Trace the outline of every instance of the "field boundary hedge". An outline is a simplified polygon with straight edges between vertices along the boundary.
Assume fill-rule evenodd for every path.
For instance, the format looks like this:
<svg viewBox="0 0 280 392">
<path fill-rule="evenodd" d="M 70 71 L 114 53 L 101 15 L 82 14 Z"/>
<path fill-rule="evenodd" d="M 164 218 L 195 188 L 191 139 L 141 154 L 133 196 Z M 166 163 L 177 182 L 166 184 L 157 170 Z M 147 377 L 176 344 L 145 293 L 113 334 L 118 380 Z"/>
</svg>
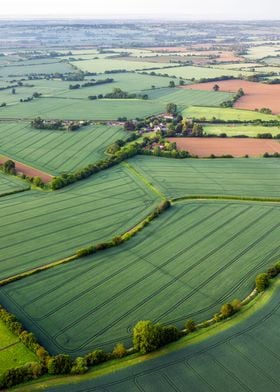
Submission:
<svg viewBox="0 0 280 392">
<path fill-rule="evenodd" d="M 165 199 L 149 214 L 142 220 L 134 226 L 118 236 L 113 237 L 111 240 L 102 243 L 98 243 L 94 245 L 77 250 L 75 254 L 39 267 L 17 274 L 4 279 L 0 280 L 0 287 L 8 284 L 22 279 L 35 274 L 58 266 L 64 264 L 100 251 L 114 247 L 120 245 L 134 236 L 152 221 L 166 210 L 172 206 L 169 200 Z"/>
<path fill-rule="evenodd" d="M 238 196 L 230 195 L 190 195 L 188 196 L 184 196 L 170 199 L 171 203 L 174 203 L 185 200 L 223 200 L 244 201 L 261 202 L 280 203 L 280 198 L 275 198 L 255 197 Z"/>
</svg>

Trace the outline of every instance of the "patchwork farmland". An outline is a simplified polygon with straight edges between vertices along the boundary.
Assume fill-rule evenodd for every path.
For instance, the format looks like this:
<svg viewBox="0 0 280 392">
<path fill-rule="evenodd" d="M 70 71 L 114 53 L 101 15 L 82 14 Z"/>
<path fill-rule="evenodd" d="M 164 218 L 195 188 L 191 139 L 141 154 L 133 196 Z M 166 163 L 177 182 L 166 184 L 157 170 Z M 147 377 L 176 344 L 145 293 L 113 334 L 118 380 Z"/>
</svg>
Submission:
<svg viewBox="0 0 280 392">
<path fill-rule="evenodd" d="M 268 267 L 280 257 L 280 252 L 278 240 L 280 233 L 280 213 L 279 206 L 262 205 L 245 203 L 209 202 L 186 202 L 175 206 L 128 243 L 115 250 L 104 251 L 83 262 L 79 260 L 3 287 L 0 292 L 1 302 L 12 311 L 16 313 L 21 321 L 38 336 L 52 354 L 62 352 L 77 356 L 82 355 L 99 347 L 110 349 L 119 341 L 128 342 L 132 326 L 148 314 L 151 319 L 166 324 L 177 324 L 182 327 L 184 321 L 191 318 L 200 321 L 208 318 L 218 310 L 222 303 L 233 298 L 244 298 L 249 290 L 258 271 Z"/>
<path fill-rule="evenodd" d="M 279 22 L 234 22 L 136 21 L 45 20 L 0 21 L 0 237 L 0 390 L 30 391 L 135 391 L 152 392 L 189 389 L 198 392 L 278 391 L 280 384 L 278 375 L 279 359 L 276 348 L 279 342 L 280 210 L 280 114 L 278 98 L 280 77 L 279 60 Z"/>
</svg>

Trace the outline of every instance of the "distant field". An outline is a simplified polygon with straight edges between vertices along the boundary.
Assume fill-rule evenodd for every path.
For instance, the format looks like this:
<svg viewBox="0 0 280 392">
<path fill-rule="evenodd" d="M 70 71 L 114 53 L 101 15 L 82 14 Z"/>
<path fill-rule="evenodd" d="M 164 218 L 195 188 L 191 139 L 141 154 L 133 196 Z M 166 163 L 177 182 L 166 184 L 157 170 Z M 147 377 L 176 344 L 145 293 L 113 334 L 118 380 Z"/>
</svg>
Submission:
<svg viewBox="0 0 280 392">
<path fill-rule="evenodd" d="M 0 172 L 0 197 L 5 194 L 19 192 L 26 189 L 29 189 L 29 187 L 25 182 L 20 180 L 21 179 L 13 178 L 12 176 L 3 174 L 4 173 Z"/>
<path fill-rule="evenodd" d="M 99 347 L 110 348 L 119 341 L 130 341 L 130 331 L 134 324 L 140 319 L 149 319 L 167 324 L 174 323 L 182 327 L 186 319 L 203 320 L 217 312 L 221 304 L 234 298 L 243 298 L 251 289 L 256 272 L 265 269 L 278 259 L 280 252 L 278 240 L 280 233 L 280 211 L 279 206 L 244 203 L 210 202 L 197 201 L 178 204 L 165 213 L 130 241 L 118 248 L 99 253 L 91 257 L 68 264 L 11 284 L 0 289 L 1 302 L 9 309 L 17 314 L 18 318 L 37 335 L 51 353 L 65 352 L 77 356 Z"/>
<path fill-rule="evenodd" d="M 199 80 L 202 78 L 212 78 L 224 76 L 233 76 L 237 77 L 240 75 L 240 71 L 235 71 L 235 70 L 205 67 L 187 66 L 181 66 L 183 67 L 169 68 L 165 68 L 161 70 L 156 70 L 155 73 L 167 74 L 170 76 L 175 76 L 179 78 L 188 79 L 192 79 Z M 242 74 L 246 75 L 250 74 L 250 72 L 242 72 Z"/>
<path fill-rule="evenodd" d="M 279 99 L 280 93 L 280 85 L 271 85 L 262 83 L 250 82 L 242 80 L 225 80 L 216 83 L 220 86 L 220 91 L 231 92 L 237 92 L 241 87 L 244 91 L 245 95 L 243 96 L 235 102 L 234 107 L 236 108 L 253 110 L 256 109 L 267 108 L 271 109 L 273 114 L 280 114 L 280 103 Z M 202 83 L 194 85 L 183 87 L 189 89 L 198 89 L 202 90 L 213 91 L 213 86 L 215 83 L 212 82 L 208 83 Z"/>
<path fill-rule="evenodd" d="M 125 139 L 129 136 L 122 128 L 115 126 L 88 126 L 73 132 L 49 130 L 38 130 L 33 128 L 27 123 L 8 123 L 0 122 L 0 154 L 7 155 L 14 159 L 46 171 L 52 174 L 56 175 L 64 171 L 72 171 L 104 158 L 106 149 L 109 145 L 120 139 Z"/>
<path fill-rule="evenodd" d="M 23 119 L 31 119 L 40 116 L 45 119 L 58 119 L 81 120 L 115 120 L 121 117 L 125 117 L 132 119 L 139 117 L 141 118 L 150 115 L 162 113 L 165 111 L 165 105 L 159 101 L 116 99 L 97 100 L 57 98 L 41 98 L 28 102 L 0 108 L 0 118 Z"/>
<path fill-rule="evenodd" d="M 99 73 L 104 73 L 105 71 L 118 70 L 124 70 L 129 71 L 140 70 L 165 67 L 167 65 L 164 63 L 157 63 L 157 64 L 148 61 L 144 62 L 136 61 L 127 61 L 120 58 L 116 59 L 111 59 L 105 58 L 103 59 L 85 60 L 72 62 L 73 65 L 84 71 L 94 72 Z"/>
<path fill-rule="evenodd" d="M 41 64 L 29 65 L 14 65 L 14 64 L 10 66 L 0 67 L 0 74 L 3 78 L 7 77 L 18 76 L 22 75 L 22 76 L 34 73 L 38 74 L 43 73 L 41 74 L 58 73 L 64 73 L 73 72 L 73 67 L 67 63 L 59 62 L 54 63 Z"/>
<path fill-rule="evenodd" d="M 269 56 L 274 56 L 278 54 L 279 54 L 280 47 L 279 44 L 277 45 L 268 45 L 254 46 L 248 49 L 248 55 L 243 56 L 246 58 L 249 58 L 254 60 L 257 59 L 262 59 Z"/>
<path fill-rule="evenodd" d="M 29 362 L 38 362 L 37 356 L 27 349 L 24 344 L 20 342 L 17 336 L 10 332 L 1 319 L 0 322 L 0 376 L 6 370 L 10 368 L 15 367 L 21 366 Z"/>
<path fill-rule="evenodd" d="M 169 88 L 165 89 L 160 89 L 154 90 L 147 92 L 149 94 L 149 98 L 153 99 L 158 100 L 166 104 L 171 102 L 183 107 L 191 105 L 206 106 L 220 106 L 220 104 L 232 98 L 234 94 L 210 91 L 191 90 L 175 88 Z"/>
<path fill-rule="evenodd" d="M 175 142 L 179 150 L 187 151 L 192 155 L 200 157 L 208 157 L 212 154 L 219 156 L 230 154 L 234 157 L 243 157 L 247 155 L 251 157 L 261 157 L 265 153 L 280 153 L 280 142 L 276 140 L 269 140 L 245 138 L 204 138 L 206 137 L 200 138 L 195 137 L 189 138 L 173 138 L 168 138 L 171 142 Z"/>
<path fill-rule="evenodd" d="M 279 159 L 241 159 L 189 159 L 179 160 L 164 158 L 142 156 L 138 156 L 129 161 L 133 166 L 168 197 L 178 197 L 196 195 L 230 195 L 256 197 L 279 198 L 280 167 L 280 163 Z"/>
<path fill-rule="evenodd" d="M 102 377 L 90 379 L 82 382 L 48 388 L 49 392 L 74 392 L 94 391 L 121 392 L 135 392 L 140 390 L 146 392 L 159 391 L 163 392 L 178 391 L 185 391 L 187 386 L 192 392 L 223 392 L 227 391 L 234 392 L 248 391 L 261 392 L 265 390 L 272 392 L 278 392 L 280 383 L 279 367 L 280 361 L 277 348 L 279 347 L 279 325 L 280 309 L 279 305 L 280 295 L 279 288 L 273 295 L 272 299 L 248 318 L 234 326 L 196 344 L 192 344 L 191 339 L 182 350 L 167 353 L 169 354 L 152 359 Z"/>
<path fill-rule="evenodd" d="M 263 133 L 271 133 L 273 137 L 279 134 L 280 134 L 280 127 L 269 127 L 249 125 L 226 125 L 218 124 L 214 125 L 204 126 L 204 129 L 205 133 L 210 134 L 216 134 L 218 135 L 222 133 L 226 133 L 228 136 L 245 135 L 249 136 L 250 137 L 256 137 L 258 134 Z"/>
<path fill-rule="evenodd" d="M 90 95 L 94 95 L 110 93 L 115 87 L 120 88 L 124 91 L 131 92 L 138 92 L 143 90 L 147 90 L 148 95 L 153 92 L 152 87 L 153 85 L 155 88 L 164 87 L 168 87 L 169 83 L 173 79 L 164 77 L 147 75 L 142 74 L 138 73 L 121 73 L 117 74 L 107 75 L 104 74 L 92 77 L 93 79 L 97 80 L 101 79 L 105 79 L 109 77 L 114 79 L 114 83 L 111 83 L 73 90 L 69 90 L 69 81 L 65 91 L 64 90 L 54 95 L 66 97 L 81 98 L 86 98 Z M 179 81 L 174 80 L 176 84 Z M 81 82 L 82 85 L 85 82 Z"/>
<path fill-rule="evenodd" d="M 1 241 L 0 248 L 0 274 L 2 278 L 36 267 L 72 254 L 81 247 L 110 239 L 114 236 L 121 233 L 130 228 L 144 218 L 159 201 L 158 197 L 144 185 L 125 168 L 119 166 L 102 172 L 87 180 L 81 181 L 64 189 L 54 192 L 30 191 L 6 197 L 1 197 L 0 222 Z"/>
<path fill-rule="evenodd" d="M 259 119 L 265 121 L 274 120 L 278 120 L 279 116 L 264 114 L 258 112 L 247 110 L 242 109 L 224 108 L 202 107 L 194 106 L 190 106 L 184 109 L 182 113 L 183 117 L 201 119 L 211 120 L 214 118 L 227 121 L 232 121 L 236 120 L 243 121 L 250 121 Z"/>
</svg>

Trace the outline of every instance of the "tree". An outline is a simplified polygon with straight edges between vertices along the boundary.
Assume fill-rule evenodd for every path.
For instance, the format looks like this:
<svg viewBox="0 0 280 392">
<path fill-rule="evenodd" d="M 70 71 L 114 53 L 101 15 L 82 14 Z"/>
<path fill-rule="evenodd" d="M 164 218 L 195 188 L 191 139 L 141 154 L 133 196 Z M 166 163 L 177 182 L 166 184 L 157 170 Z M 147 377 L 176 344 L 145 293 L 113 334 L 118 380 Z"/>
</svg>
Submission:
<svg viewBox="0 0 280 392">
<path fill-rule="evenodd" d="M 213 86 L 213 90 L 217 92 L 218 90 L 219 92 L 220 88 L 218 84 L 216 84 Z"/>
<path fill-rule="evenodd" d="M 176 87 L 175 86 L 175 83 L 172 79 L 169 83 L 169 87 L 172 88 Z"/>
<path fill-rule="evenodd" d="M 232 305 L 228 303 L 224 304 L 223 304 L 221 308 L 221 313 L 224 318 L 230 317 L 234 312 L 234 309 Z"/>
<path fill-rule="evenodd" d="M 13 95 L 16 94 L 16 89 L 14 88 L 12 88 L 12 93 Z"/>
<path fill-rule="evenodd" d="M 198 137 L 202 137 L 203 135 L 203 128 L 201 124 L 194 123 L 192 129 L 192 136 Z"/>
<path fill-rule="evenodd" d="M 4 172 L 6 173 L 15 175 L 16 173 L 15 162 L 11 160 L 8 160 L 4 163 L 3 168 Z"/>
<path fill-rule="evenodd" d="M 38 187 L 42 187 L 44 184 L 42 180 L 39 176 L 35 176 L 37 177 L 34 177 L 33 182 L 34 185 Z"/>
<path fill-rule="evenodd" d="M 172 114 L 174 117 L 177 113 L 177 105 L 173 103 L 168 103 L 166 106 L 166 111 L 168 114 Z"/>
<path fill-rule="evenodd" d="M 187 321 L 185 325 L 185 328 L 188 333 L 194 332 L 196 330 L 196 326 L 195 322 L 191 319 Z"/>
<path fill-rule="evenodd" d="M 149 320 L 142 320 L 137 323 L 133 329 L 133 345 L 135 350 L 139 351 L 143 354 L 156 350 L 160 346 L 161 342 L 161 333 L 159 324 L 154 324 Z"/>
<path fill-rule="evenodd" d="M 258 292 L 263 292 L 269 285 L 269 275 L 266 273 L 262 273 L 257 276 L 255 281 L 256 285 L 256 288 Z"/>
<path fill-rule="evenodd" d="M 86 365 L 86 361 L 85 358 L 81 357 L 77 357 L 75 360 L 71 369 L 71 374 L 83 374 L 87 372 L 88 368 Z"/>
<path fill-rule="evenodd" d="M 51 374 L 69 374 L 72 367 L 72 360 L 70 356 L 68 355 L 63 354 L 59 354 L 51 358 L 48 362 L 48 373 Z"/>
</svg>

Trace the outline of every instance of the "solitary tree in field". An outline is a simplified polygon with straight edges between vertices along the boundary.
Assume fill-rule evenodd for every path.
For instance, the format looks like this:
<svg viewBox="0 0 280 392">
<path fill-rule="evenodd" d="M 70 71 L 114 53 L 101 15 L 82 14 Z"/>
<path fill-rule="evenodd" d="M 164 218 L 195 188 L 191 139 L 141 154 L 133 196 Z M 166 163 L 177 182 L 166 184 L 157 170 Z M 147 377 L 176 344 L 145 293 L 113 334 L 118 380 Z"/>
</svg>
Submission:
<svg viewBox="0 0 280 392">
<path fill-rule="evenodd" d="M 12 92 L 13 95 L 16 94 L 16 89 L 14 88 L 13 87 Z"/>
<path fill-rule="evenodd" d="M 218 90 L 219 92 L 220 88 L 218 84 L 216 84 L 213 86 L 213 90 L 217 92 Z"/>
<path fill-rule="evenodd" d="M 169 83 L 169 87 L 174 88 L 175 87 L 175 83 L 172 79 Z"/>
</svg>

